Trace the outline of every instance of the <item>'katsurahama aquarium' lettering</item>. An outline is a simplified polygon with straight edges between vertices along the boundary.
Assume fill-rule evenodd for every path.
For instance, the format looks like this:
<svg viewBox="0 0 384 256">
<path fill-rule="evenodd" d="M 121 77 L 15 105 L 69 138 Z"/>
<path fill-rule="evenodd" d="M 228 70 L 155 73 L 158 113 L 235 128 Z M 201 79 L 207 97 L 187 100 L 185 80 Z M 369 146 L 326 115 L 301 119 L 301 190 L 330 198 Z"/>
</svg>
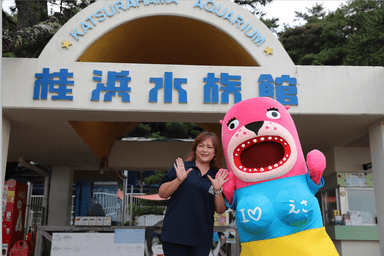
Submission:
<svg viewBox="0 0 384 256">
<path fill-rule="evenodd" d="M 70 32 L 71 36 L 78 41 L 82 36 L 86 35 L 88 31 L 96 27 L 98 23 L 102 22 L 107 19 L 130 10 L 130 8 L 135 8 L 146 7 L 154 5 L 169 5 L 178 4 L 177 0 L 127 0 L 125 1 L 117 1 L 103 7 L 103 9 L 99 10 L 85 18 L 81 23 Z M 266 39 L 251 23 L 246 21 L 242 16 L 236 14 L 227 8 L 222 7 L 222 5 L 210 0 L 206 1 L 198 0 L 194 3 L 193 8 L 198 8 L 211 13 L 219 18 L 226 20 L 243 32 L 258 46 L 262 44 Z"/>
<path fill-rule="evenodd" d="M 248 22 L 245 23 L 245 19 L 241 16 L 238 15 L 236 16 L 233 11 L 228 10 L 228 8 L 222 8 L 220 3 L 218 6 L 215 2 L 210 0 L 205 2 L 205 3 L 201 0 L 197 0 L 194 6 L 194 8 L 200 8 L 201 10 L 205 10 L 212 13 L 217 15 L 217 16 L 227 20 L 234 25 L 236 25 L 238 29 L 245 32 L 246 35 L 259 46 L 261 44 L 266 40 L 265 37 L 261 37 L 261 33 L 256 29 L 254 29 L 252 25 Z"/>
<path fill-rule="evenodd" d="M 79 40 L 79 36 L 84 36 L 89 29 L 93 29 L 93 27 L 97 26 L 97 23 L 104 21 L 107 17 L 111 17 L 122 12 L 128 11 L 131 8 L 138 8 L 141 6 L 157 5 L 170 4 L 178 4 L 177 0 L 129 0 L 125 1 L 117 1 L 108 5 L 101 10 L 97 10 L 95 13 L 90 15 L 83 21 L 80 24 L 81 29 L 77 30 L 76 26 L 73 31 L 69 31 L 71 35 L 74 39 Z"/>
</svg>

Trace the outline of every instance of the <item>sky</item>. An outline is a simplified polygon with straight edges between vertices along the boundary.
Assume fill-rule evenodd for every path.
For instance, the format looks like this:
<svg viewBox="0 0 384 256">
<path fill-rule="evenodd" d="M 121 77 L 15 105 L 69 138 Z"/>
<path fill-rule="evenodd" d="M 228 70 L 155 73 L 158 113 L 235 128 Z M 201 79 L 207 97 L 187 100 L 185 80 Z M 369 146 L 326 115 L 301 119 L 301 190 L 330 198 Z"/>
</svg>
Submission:
<svg viewBox="0 0 384 256">
<path fill-rule="evenodd" d="M 303 12 L 307 11 L 306 7 L 310 8 L 318 3 L 319 4 L 323 3 L 323 5 L 327 11 L 334 11 L 339 7 L 341 3 L 346 3 L 347 0 L 339 1 L 341 0 L 324 0 L 320 1 L 316 0 L 293 0 L 295 1 L 287 0 L 274 0 L 273 2 L 262 8 L 263 12 L 267 12 L 265 18 L 279 18 L 279 26 L 280 24 L 279 30 L 283 29 L 283 23 L 288 23 L 291 27 L 295 25 L 299 25 L 301 23 L 298 21 L 294 22 L 295 16 L 295 11 Z M 14 4 L 14 0 L 2 0 L 2 5 L 5 10 L 8 11 L 9 7 Z M 303 24 L 303 21 L 300 22 Z"/>
<path fill-rule="evenodd" d="M 267 13 L 264 18 L 278 18 L 280 19 L 278 23 L 281 26 L 277 29 L 280 30 L 283 28 L 283 23 L 287 23 L 292 27 L 296 25 L 301 25 L 299 21 L 294 22 L 295 16 L 295 11 L 306 13 L 307 11 L 306 7 L 311 8 L 317 4 L 315 3 L 321 4 L 322 2 L 326 11 L 335 11 L 342 3 L 346 4 L 347 0 L 340 1 L 338 0 L 321 0 L 323 1 L 315 0 L 297 0 L 293 1 L 289 0 L 274 0 L 273 2 L 262 8 L 262 11 Z M 301 24 L 305 24 L 302 20 Z"/>
</svg>

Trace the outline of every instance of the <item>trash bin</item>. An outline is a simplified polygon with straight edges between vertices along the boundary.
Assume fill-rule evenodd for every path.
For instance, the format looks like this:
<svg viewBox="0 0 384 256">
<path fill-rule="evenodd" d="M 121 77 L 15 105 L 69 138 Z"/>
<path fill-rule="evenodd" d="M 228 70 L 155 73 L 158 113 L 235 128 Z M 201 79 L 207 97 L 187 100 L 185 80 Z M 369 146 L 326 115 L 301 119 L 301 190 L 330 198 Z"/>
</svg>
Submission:
<svg viewBox="0 0 384 256">
<path fill-rule="evenodd" d="M 10 251 L 10 256 L 33 256 L 34 254 L 34 249 L 33 242 L 31 241 L 20 240 L 18 241 L 17 241 Z"/>
</svg>

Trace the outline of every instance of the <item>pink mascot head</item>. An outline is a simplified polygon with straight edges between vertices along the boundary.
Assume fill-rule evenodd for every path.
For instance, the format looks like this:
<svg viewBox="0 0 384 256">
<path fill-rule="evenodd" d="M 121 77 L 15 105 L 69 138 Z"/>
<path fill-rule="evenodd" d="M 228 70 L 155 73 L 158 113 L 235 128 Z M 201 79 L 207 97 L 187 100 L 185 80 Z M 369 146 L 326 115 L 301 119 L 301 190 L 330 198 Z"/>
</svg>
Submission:
<svg viewBox="0 0 384 256">
<path fill-rule="evenodd" d="M 292 118 L 288 112 L 289 107 L 285 107 L 275 100 L 264 97 L 259 97 L 242 101 L 234 105 L 226 114 L 224 118 L 221 122 L 222 126 L 222 139 L 223 147 L 228 169 L 237 177 L 236 186 L 238 188 L 275 179 L 305 174 L 307 170 L 304 157 L 295 125 Z"/>
</svg>

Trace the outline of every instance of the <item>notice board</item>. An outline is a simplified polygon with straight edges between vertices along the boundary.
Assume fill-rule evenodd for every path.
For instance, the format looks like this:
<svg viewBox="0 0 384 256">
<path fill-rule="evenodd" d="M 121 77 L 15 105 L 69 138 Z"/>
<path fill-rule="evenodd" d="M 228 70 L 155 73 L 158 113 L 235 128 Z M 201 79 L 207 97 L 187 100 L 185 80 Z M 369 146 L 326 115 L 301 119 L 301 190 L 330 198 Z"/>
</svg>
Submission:
<svg viewBox="0 0 384 256">
<path fill-rule="evenodd" d="M 52 237 L 51 256 L 66 256 L 70 255 L 75 256 L 99 256 L 112 255 L 116 256 L 120 255 L 129 256 L 144 256 L 144 251 L 145 229 L 116 229 L 114 233 L 53 233 Z"/>
</svg>

